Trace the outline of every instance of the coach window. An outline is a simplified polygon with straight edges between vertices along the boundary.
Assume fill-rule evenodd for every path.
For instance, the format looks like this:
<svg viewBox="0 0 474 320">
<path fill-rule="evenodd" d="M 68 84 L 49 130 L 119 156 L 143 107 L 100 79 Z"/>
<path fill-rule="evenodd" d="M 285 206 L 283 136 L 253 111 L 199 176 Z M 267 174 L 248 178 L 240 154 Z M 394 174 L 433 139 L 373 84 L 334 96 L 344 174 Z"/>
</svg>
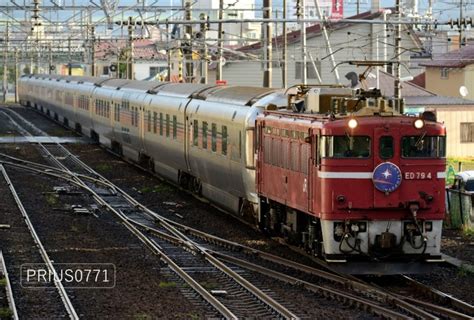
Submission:
<svg viewBox="0 0 474 320">
<path fill-rule="evenodd" d="M 322 157 L 327 158 L 368 158 L 370 155 L 370 151 L 371 141 L 370 137 L 364 136 L 350 136 L 347 135 L 343 136 L 322 136 L 321 147 Z"/>
<path fill-rule="evenodd" d="M 222 126 L 222 153 L 223 155 L 227 155 L 227 138 L 228 140 L 227 128 L 226 126 Z"/>
<path fill-rule="evenodd" d="M 176 139 L 177 137 L 177 116 L 174 115 L 173 118 L 173 139 Z"/>
<path fill-rule="evenodd" d="M 207 149 L 208 131 L 208 123 L 204 121 L 202 125 L 202 147 L 203 149 Z"/>
<path fill-rule="evenodd" d="M 393 137 L 389 136 L 382 136 L 380 139 L 379 144 L 379 148 L 380 158 L 385 159 L 389 159 L 393 157 L 394 153 Z"/>
<path fill-rule="evenodd" d="M 194 146 L 198 146 L 198 120 L 194 120 L 193 123 L 193 144 Z"/>
<path fill-rule="evenodd" d="M 151 112 L 149 109 L 148 111 L 147 124 L 147 128 L 148 132 L 151 132 Z"/>
<path fill-rule="evenodd" d="M 217 127 L 215 123 L 212 123 L 211 141 L 211 150 L 214 152 L 216 152 L 217 148 Z"/>
<path fill-rule="evenodd" d="M 156 134 L 157 132 L 157 113 L 155 112 L 153 112 L 153 133 Z"/>
<path fill-rule="evenodd" d="M 163 113 L 160 113 L 160 136 L 163 136 Z"/>
<path fill-rule="evenodd" d="M 446 155 L 446 136 L 429 136 L 421 135 L 419 136 L 406 136 L 402 138 L 402 156 L 406 158 L 444 158 Z"/>
<path fill-rule="evenodd" d="M 169 114 L 166 114 L 166 137 L 169 137 L 170 135 L 170 118 Z"/>
</svg>

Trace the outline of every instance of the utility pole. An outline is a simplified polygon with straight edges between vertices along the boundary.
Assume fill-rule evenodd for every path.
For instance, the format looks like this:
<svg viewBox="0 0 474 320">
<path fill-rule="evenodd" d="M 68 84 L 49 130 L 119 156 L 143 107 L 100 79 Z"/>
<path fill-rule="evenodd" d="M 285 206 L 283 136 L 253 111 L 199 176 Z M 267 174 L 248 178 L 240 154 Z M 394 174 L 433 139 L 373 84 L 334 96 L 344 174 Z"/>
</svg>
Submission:
<svg viewBox="0 0 474 320">
<path fill-rule="evenodd" d="M 283 61 L 281 66 L 282 74 L 282 87 L 285 88 L 288 86 L 287 75 L 287 26 L 285 21 L 287 18 L 287 0 L 283 0 L 283 20 L 284 18 L 283 27 L 283 42 L 282 59 Z"/>
<path fill-rule="evenodd" d="M 72 64 L 71 59 L 72 61 L 71 54 L 71 37 L 68 37 L 68 75 L 71 76 L 72 74 Z"/>
<path fill-rule="evenodd" d="M 223 73 L 222 75 L 223 69 L 223 25 L 222 21 L 223 17 L 223 12 L 224 0 L 219 0 L 219 7 L 218 18 L 220 22 L 218 24 L 218 64 L 216 72 L 216 81 L 220 81 L 223 80 Z"/>
<path fill-rule="evenodd" d="M 134 79 L 134 57 L 133 50 L 134 52 L 133 33 L 133 18 L 130 16 L 128 19 L 128 26 L 129 46 L 129 51 L 127 55 L 127 79 L 132 80 Z"/>
<path fill-rule="evenodd" d="M 49 73 L 51 76 L 53 69 L 52 71 L 53 66 L 52 51 L 52 46 L 50 42 L 49 45 L 49 62 L 48 64 L 49 68 L 48 66 Z"/>
<path fill-rule="evenodd" d="M 264 26 L 264 59 L 263 87 L 272 87 L 272 27 L 270 22 L 266 22 Z M 272 0 L 263 0 L 263 19 L 271 19 L 272 13 Z"/>
<path fill-rule="evenodd" d="M 91 27 L 91 44 L 90 42 L 91 50 L 91 76 L 93 76 L 93 78 L 96 74 L 96 70 L 95 55 L 95 27 L 93 24 Z"/>
<path fill-rule="evenodd" d="M 388 10 L 383 10 L 383 22 L 384 20 L 383 29 L 383 61 L 387 61 L 388 56 L 387 47 L 388 38 L 387 27 L 388 27 L 386 23 L 387 21 Z M 387 72 L 387 65 L 384 65 L 384 71 Z"/>
<path fill-rule="evenodd" d="M 166 81 L 170 82 L 171 80 L 171 47 L 170 43 L 171 39 L 170 34 L 169 25 L 167 22 L 166 27 L 167 33 L 166 31 L 167 37 L 167 74 Z"/>
<path fill-rule="evenodd" d="M 305 23 L 302 21 L 300 23 L 301 49 L 301 72 L 302 84 L 307 84 L 307 70 L 306 66 L 307 62 L 306 47 L 306 27 Z M 304 17 L 305 7 L 305 0 L 297 0 L 296 7 L 296 11 L 297 19 L 299 20 L 304 20 L 305 16 Z"/>
<path fill-rule="evenodd" d="M 185 47 L 185 69 L 186 73 L 185 82 L 192 83 L 194 76 L 193 53 L 192 43 L 193 33 L 193 29 L 192 24 L 187 24 L 185 27 L 185 38 L 187 39 L 187 43 Z M 185 3 L 185 21 L 192 21 L 191 1 L 187 0 Z"/>
<path fill-rule="evenodd" d="M 395 110 L 400 113 L 403 113 L 402 101 L 401 86 L 401 28 L 402 28 L 401 24 L 397 22 L 395 29 L 395 57 L 396 61 L 394 71 L 394 78 L 395 76 L 394 86 Z M 401 21 L 401 11 L 400 0 L 396 0 L 396 17 L 399 22 Z"/>
<path fill-rule="evenodd" d="M 459 28 L 459 46 L 460 50 L 462 48 L 464 44 L 464 41 L 463 36 L 464 38 L 463 29 L 463 22 L 462 24 L 463 16 L 463 0 L 460 0 L 460 11 Z"/>
<path fill-rule="evenodd" d="M 207 84 L 208 82 L 208 51 L 206 39 L 207 37 L 207 25 L 206 21 L 208 17 L 205 13 L 200 13 L 200 19 L 204 21 L 203 22 L 200 26 L 200 30 L 202 43 L 201 58 L 200 75 L 200 83 Z"/>
<path fill-rule="evenodd" d="M 360 0 L 357 0 L 356 3 L 356 7 L 357 9 L 356 10 L 358 16 L 360 13 Z"/>
<path fill-rule="evenodd" d="M 7 20 L 6 25 L 4 43 L 4 49 L 3 54 L 4 58 L 3 73 L 3 102 L 7 102 L 8 86 L 8 62 L 9 42 L 9 24 Z"/>
<path fill-rule="evenodd" d="M 18 85 L 19 71 L 18 50 L 16 46 L 14 50 L 15 58 L 15 103 L 18 103 L 19 100 Z"/>
</svg>

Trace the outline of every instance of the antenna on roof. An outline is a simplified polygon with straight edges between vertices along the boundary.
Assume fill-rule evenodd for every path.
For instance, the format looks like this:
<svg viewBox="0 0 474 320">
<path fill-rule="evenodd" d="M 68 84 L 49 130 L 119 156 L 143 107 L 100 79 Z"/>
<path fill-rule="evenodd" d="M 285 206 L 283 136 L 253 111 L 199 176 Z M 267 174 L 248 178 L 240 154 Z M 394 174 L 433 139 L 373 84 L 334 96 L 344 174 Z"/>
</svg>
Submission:
<svg viewBox="0 0 474 320">
<path fill-rule="evenodd" d="M 461 95 L 464 99 L 469 93 L 469 92 L 466 86 L 461 86 L 459 89 L 460 96 Z"/>
</svg>

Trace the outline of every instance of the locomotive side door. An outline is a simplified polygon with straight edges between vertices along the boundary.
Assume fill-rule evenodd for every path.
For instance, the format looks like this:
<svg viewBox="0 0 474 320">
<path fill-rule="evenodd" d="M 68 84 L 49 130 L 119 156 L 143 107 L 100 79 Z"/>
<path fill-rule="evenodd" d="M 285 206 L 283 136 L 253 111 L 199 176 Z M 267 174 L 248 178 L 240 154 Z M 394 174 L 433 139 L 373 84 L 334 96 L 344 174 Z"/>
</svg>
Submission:
<svg viewBox="0 0 474 320">
<path fill-rule="evenodd" d="M 315 197 L 318 193 L 316 190 L 318 189 L 317 185 L 316 185 L 320 159 L 319 158 L 319 132 L 316 130 L 310 130 L 311 143 L 310 152 L 309 163 L 308 165 L 309 171 L 307 184 L 308 188 L 308 210 L 310 213 L 314 213 L 316 209 L 315 206 Z"/>
<path fill-rule="evenodd" d="M 377 208 L 383 207 L 394 208 L 399 205 L 399 195 L 398 182 L 401 178 L 401 172 L 396 168 L 400 168 L 400 147 L 399 143 L 400 132 L 398 127 L 393 127 L 385 126 L 374 129 L 373 157 L 374 165 L 374 186 L 373 191 L 374 207 Z"/>
</svg>

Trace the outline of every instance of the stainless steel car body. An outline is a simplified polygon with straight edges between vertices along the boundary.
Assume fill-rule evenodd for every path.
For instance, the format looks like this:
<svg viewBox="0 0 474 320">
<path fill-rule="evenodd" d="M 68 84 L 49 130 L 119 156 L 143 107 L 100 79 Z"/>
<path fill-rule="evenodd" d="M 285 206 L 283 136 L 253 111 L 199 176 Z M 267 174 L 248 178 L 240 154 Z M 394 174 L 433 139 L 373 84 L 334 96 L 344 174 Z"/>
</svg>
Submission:
<svg viewBox="0 0 474 320">
<path fill-rule="evenodd" d="M 154 168 L 159 174 L 176 183 L 180 183 L 180 176 L 184 173 L 195 178 L 202 187 L 201 191 L 204 196 L 213 202 L 233 212 L 239 212 L 246 201 L 254 205 L 259 201 L 255 189 L 255 168 L 254 161 L 255 151 L 254 130 L 256 115 L 271 103 L 285 103 L 284 95 L 272 89 L 245 87 L 224 87 L 212 85 L 193 84 L 160 83 L 115 79 L 43 75 L 39 76 L 22 77 L 19 82 L 20 88 L 20 101 L 24 104 L 41 107 L 51 115 L 73 127 L 80 125 L 83 133 L 97 139 L 110 148 L 113 143 L 120 145 L 124 156 L 138 162 L 143 155 L 152 160 Z M 88 98 L 87 108 L 79 108 L 79 98 Z M 66 96 L 72 97 L 73 105 L 66 104 Z"/>
</svg>

